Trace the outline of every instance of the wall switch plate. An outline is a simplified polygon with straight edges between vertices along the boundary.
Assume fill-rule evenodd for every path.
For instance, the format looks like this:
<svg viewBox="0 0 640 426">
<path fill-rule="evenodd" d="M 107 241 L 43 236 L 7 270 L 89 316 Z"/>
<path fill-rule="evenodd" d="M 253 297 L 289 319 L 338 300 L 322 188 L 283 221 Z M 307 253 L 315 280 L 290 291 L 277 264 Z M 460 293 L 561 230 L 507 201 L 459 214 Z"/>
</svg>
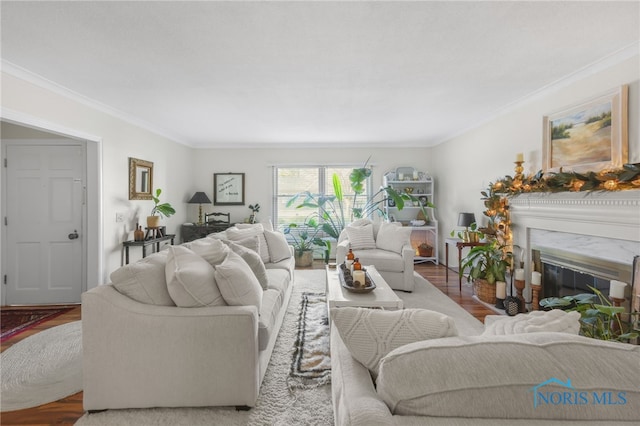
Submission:
<svg viewBox="0 0 640 426">
<path fill-rule="evenodd" d="M 120 212 L 116 212 L 116 222 L 124 222 L 124 213 Z"/>
</svg>

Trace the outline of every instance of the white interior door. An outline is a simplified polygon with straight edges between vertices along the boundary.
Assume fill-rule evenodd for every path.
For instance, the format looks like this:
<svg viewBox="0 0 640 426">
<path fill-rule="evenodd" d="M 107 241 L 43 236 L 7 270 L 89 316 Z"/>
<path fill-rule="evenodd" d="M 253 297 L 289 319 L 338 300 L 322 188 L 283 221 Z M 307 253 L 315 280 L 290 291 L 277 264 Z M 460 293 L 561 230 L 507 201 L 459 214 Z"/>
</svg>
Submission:
<svg viewBox="0 0 640 426">
<path fill-rule="evenodd" d="M 83 289 L 84 241 L 83 231 L 84 175 L 85 153 L 83 144 L 72 142 L 62 145 L 33 145 L 22 142 L 10 143 L 6 144 L 6 253 L 6 304 L 35 304 L 78 303 Z"/>
</svg>

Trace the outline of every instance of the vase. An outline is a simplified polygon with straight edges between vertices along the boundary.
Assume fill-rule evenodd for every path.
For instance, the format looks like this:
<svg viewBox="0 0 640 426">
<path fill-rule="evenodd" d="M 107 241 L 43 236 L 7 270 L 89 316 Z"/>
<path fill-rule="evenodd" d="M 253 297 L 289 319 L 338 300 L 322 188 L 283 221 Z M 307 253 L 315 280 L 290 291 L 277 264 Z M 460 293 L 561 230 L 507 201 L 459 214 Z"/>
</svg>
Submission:
<svg viewBox="0 0 640 426">
<path fill-rule="evenodd" d="M 145 236 L 144 232 L 141 227 L 136 224 L 136 229 L 134 232 L 134 241 L 143 241 Z"/>
<path fill-rule="evenodd" d="M 487 280 L 483 279 L 474 279 L 473 284 L 474 292 L 479 299 L 484 302 L 495 306 L 496 300 L 496 288 L 495 284 L 490 284 Z"/>
</svg>

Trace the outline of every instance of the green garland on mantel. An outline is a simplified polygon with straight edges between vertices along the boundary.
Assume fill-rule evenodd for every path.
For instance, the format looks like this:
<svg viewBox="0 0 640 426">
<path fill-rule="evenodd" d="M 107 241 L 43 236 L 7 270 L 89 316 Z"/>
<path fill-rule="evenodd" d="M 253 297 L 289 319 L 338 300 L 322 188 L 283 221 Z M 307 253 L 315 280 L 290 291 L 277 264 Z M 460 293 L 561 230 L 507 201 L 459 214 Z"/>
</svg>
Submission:
<svg viewBox="0 0 640 426">
<path fill-rule="evenodd" d="M 588 192 L 593 191 L 603 191 L 607 192 L 625 190 L 640 189 L 640 163 L 624 164 L 621 169 L 582 173 L 561 171 L 545 173 L 541 170 L 534 175 L 526 176 L 527 175 L 506 176 L 490 183 L 487 190 L 481 192 L 483 201 L 486 209 L 484 213 L 489 219 L 489 225 L 482 229 L 483 232 L 494 235 L 505 245 L 509 243 L 511 238 L 508 198 L 521 194 L 528 193 Z"/>
</svg>

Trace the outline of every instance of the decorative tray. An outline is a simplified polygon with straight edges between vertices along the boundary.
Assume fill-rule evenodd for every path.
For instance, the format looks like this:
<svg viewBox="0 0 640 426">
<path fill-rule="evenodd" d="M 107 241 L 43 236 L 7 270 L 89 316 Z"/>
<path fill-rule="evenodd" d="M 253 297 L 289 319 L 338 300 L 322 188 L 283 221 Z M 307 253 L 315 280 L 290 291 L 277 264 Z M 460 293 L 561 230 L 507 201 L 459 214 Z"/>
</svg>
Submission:
<svg viewBox="0 0 640 426">
<path fill-rule="evenodd" d="M 353 284 L 353 279 L 350 271 L 344 263 L 340 264 L 338 269 L 341 286 L 351 292 L 358 293 L 368 293 L 374 290 L 376 287 L 375 283 L 374 283 L 366 270 L 367 269 L 363 269 L 365 273 L 365 287 L 355 287 Z"/>
</svg>

